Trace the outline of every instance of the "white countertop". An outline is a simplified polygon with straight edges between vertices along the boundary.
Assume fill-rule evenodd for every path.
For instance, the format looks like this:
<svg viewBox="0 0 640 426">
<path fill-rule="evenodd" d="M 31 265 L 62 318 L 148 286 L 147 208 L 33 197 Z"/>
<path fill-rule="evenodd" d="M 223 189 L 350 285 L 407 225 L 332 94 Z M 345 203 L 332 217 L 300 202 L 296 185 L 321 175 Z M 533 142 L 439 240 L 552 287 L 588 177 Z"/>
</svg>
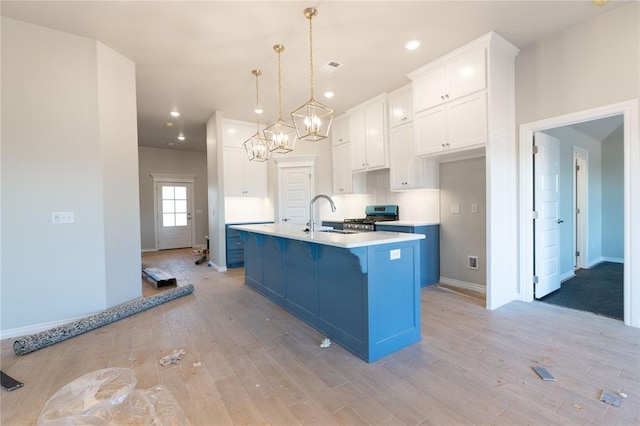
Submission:
<svg viewBox="0 0 640 426">
<path fill-rule="evenodd" d="M 403 226 L 420 226 L 439 225 L 439 222 L 419 221 L 383 221 L 381 222 L 376 222 L 376 225 L 382 225 Z"/>
<path fill-rule="evenodd" d="M 426 237 L 421 234 L 416 234 L 392 232 L 362 232 L 346 234 L 321 231 L 317 231 L 313 233 L 305 232 L 305 225 L 301 225 L 277 223 L 278 224 L 236 225 L 230 227 L 234 229 L 252 232 L 268 235 L 333 246 L 344 248 L 352 248 L 409 241 L 423 239 Z"/>
</svg>

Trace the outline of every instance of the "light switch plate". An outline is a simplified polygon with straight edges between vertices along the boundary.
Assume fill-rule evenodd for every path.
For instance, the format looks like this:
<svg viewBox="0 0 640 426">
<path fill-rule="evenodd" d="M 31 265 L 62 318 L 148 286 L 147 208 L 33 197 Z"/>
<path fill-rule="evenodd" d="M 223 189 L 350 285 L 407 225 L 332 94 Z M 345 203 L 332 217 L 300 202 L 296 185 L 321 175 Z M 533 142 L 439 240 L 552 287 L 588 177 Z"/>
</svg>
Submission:
<svg viewBox="0 0 640 426">
<path fill-rule="evenodd" d="M 55 224 L 69 224 L 74 223 L 74 212 L 52 212 L 52 223 Z"/>
<path fill-rule="evenodd" d="M 474 204 L 471 204 L 471 213 L 478 213 L 478 205 L 476 203 L 472 203 Z"/>
<path fill-rule="evenodd" d="M 459 214 L 460 212 L 460 205 L 458 204 L 451 204 L 450 209 L 451 209 L 451 213 L 455 214 Z"/>
</svg>

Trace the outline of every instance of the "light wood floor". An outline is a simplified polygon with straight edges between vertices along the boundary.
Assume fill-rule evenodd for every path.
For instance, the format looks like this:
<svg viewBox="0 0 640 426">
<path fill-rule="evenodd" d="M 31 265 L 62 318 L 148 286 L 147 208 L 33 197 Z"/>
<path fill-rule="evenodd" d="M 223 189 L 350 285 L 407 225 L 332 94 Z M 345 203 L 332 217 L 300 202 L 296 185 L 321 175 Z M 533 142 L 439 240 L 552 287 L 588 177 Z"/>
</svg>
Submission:
<svg viewBox="0 0 640 426">
<path fill-rule="evenodd" d="M 161 267 L 175 275 L 181 283 L 194 283 L 195 293 L 93 331 L 21 357 L 14 356 L 11 338 L 1 341 L 1 369 L 26 384 L 14 392 L 0 392 L 1 425 L 33 424 L 47 399 L 62 386 L 88 372 L 107 367 L 133 367 L 140 389 L 163 383 L 171 390 L 193 425 L 258 425 L 463 424 L 640 424 L 640 330 L 623 326 L 619 321 L 545 304 L 514 302 L 493 312 L 485 310 L 481 301 L 433 286 L 422 290 L 422 341 L 369 365 L 335 344 L 325 349 L 318 346 L 324 336 L 243 285 L 243 269 L 219 273 L 205 265 L 193 265 L 197 257 L 190 249 L 148 254 L 143 257 L 144 265 Z M 602 390 L 627 393 L 619 409 L 598 400 Z M 161 366 L 158 359 L 181 347 L 187 351 L 180 365 Z M 543 382 L 530 367 L 541 363 L 557 378 L 557 382 Z M 144 281 L 145 293 L 157 291 Z"/>
</svg>

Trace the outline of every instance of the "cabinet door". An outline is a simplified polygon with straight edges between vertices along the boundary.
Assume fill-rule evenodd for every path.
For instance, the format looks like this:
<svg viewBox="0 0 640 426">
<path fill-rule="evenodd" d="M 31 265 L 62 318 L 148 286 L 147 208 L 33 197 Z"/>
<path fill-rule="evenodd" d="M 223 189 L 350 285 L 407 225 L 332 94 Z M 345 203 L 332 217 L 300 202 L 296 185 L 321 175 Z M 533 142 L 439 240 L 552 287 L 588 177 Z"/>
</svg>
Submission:
<svg viewBox="0 0 640 426">
<path fill-rule="evenodd" d="M 349 118 L 351 156 L 351 165 L 352 171 L 362 171 L 366 169 L 366 159 L 365 142 L 366 138 L 365 131 L 365 110 L 358 110 L 351 112 Z"/>
<path fill-rule="evenodd" d="M 445 71 L 445 67 L 439 67 L 413 80 L 413 109 L 416 113 L 440 104 L 444 102 L 447 89 Z"/>
<path fill-rule="evenodd" d="M 412 126 L 402 126 L 393 128 L 390 131 L 390 188 L 393 190 L 404 189 L 405 182 L 407 179 L 407 172 L 406 168 L 407 152 L 406 142 L 407 138 L 407 128 L 410 127 L 412 132 L 413 130 Z"/>
<path fill-rule="evenodd" d="M 416 155 L 424 155 L 438 153 L 442 151 L 446 145 L 446 129 L 447 131 L 446 120 L 445 105 L 441 105 L 418 113 L 414 116 L 414 146 Z"/>
<path fill-rule="evenodd" d="M 391 128 L 412 122 L 413 116 L 412 93 L 410 89 L 400 91 L 389 96 L 389 122 Z"/>
<path fill-rule="evenodd" d="M 338 117 L 333 121 L 331 130 L 332 138 L 332 144 L 333 146 L 349 142 L 350 138 L 349 129 L 349 116 L 343 115 Z"/>
<path fill-rule="evenodd" d="M 337 195 L 340 194 L 347 194 L 352 192 L 352 175 L 350 157 L 350 144 L 343 144 L 333 147 L 332 151 L 333 163 L 333 193 Z"/>
<path fill-rule="evenodd" d="M 487 140 L 487 112 L 486 91 L 472 94 L 454 101 L 448 103 L 446 112 L 447 124 L 447 149 L 458 149 L 480 144 L 486 144 Z"/>
<path fill-rule="evenodd" d="M 248 161 L 245 157 L 245 164 L 244 162 L 245 172 L 244 174 L 245 178 L 245 196 L 254 197 L 259 197 L 263 198 L 268 196 L 268 188 L 267 183 L 268 177 L 267 162 L 262 162 Z"/>
<path fill-rule="evenodd" d="M 385 123 L 385 118 L 386 111 L 384 102 L 378 102 L 370 105 L 366 107 L 365 112 L 366 138 L 365 136 L 366 167 L 369 169 L 382 168 L 387 166 Z"/>
<path fill-rule="evenodd" d="M 230 197 L 236 197 L 245 196 L 245 187 L 244 183 L 245 179 L 244 174 L 244 164 L 249 161 L 243 148 L 238 148 L 224 147 L 224 154 L 223 164 L 224 170 L 224 195 Z"/>
<path fill-rule="evenodd" d="M 477 48 L 461 54 L 450 61 L 446 66 L 447 84 L 447 93 L 449 101 L 454 100 L 466 95 L 486 88 L 486 69 L 485 48 Z"/>
</svg>

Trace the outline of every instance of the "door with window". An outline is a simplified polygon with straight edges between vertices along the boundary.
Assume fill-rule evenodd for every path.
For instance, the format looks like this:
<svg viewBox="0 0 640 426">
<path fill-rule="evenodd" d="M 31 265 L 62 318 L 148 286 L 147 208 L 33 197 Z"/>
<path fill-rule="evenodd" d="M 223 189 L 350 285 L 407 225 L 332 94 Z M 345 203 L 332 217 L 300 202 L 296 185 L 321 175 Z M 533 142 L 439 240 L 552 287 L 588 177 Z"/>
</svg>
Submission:
<svg viewBox="0 0 640 426">
<path fill-rule="evenodd" d="M 156 182 L 158 250 L 191 247 L 193 246 L 192 214 L 192 183 L 164 182 Z"/>
</svg>

